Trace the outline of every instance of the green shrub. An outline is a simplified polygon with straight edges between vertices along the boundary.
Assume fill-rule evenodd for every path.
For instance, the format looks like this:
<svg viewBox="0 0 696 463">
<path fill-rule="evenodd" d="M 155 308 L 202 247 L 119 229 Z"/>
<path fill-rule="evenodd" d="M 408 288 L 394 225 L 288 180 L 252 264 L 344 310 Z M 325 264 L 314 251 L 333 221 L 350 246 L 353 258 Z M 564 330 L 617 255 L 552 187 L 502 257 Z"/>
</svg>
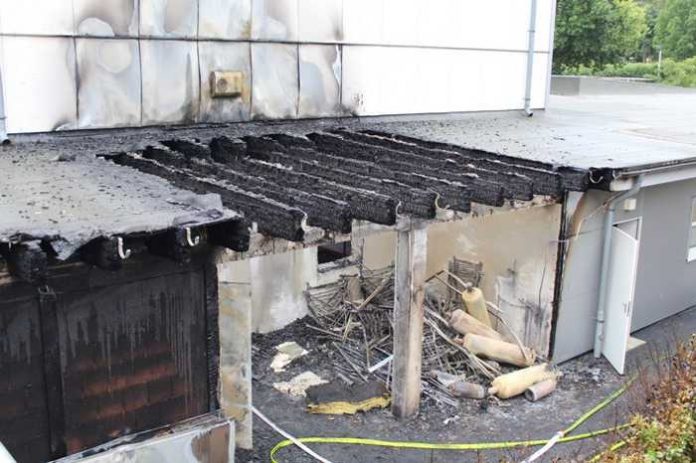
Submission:
<svg viewBox="0 0 696 463">
<path fill-rule="evenodd" d="M 567 75 L 638 78 L 645 78 L 661 82 L 665 84 L 686 87 L 696 87 L 696 56 L 682 61 L 677 61 L 670 59 L 663 60 L 662 68 L 658 77 L 658 66 L 656 62 L 644 63 L 611 64 L 598 68 L 594 68 L 585 66 L 565 67 L 561 68 L 561 74 Z"/>
</svg>

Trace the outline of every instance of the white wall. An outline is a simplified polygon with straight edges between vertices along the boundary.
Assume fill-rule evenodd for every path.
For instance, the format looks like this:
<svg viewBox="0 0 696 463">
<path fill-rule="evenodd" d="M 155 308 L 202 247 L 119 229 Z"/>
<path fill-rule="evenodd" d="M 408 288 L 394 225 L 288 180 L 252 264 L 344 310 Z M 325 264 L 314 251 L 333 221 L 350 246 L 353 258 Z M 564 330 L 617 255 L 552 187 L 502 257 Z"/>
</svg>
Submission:
<svg viewBox="0 0 696 463">
<path fill-rule="evenodd" d="M 5 84 L 9 132 L 29 132 L 89 128 L 260 119 L 517 109 L 523 106 L 530 0 L 40 0 L 0 0 L 0 63 Z M 552 33 L 554 0 L 539 0 L 532 105 L 541 108 L 545 103 Z M 240 98 L 212 100 L 208 82 L 212 70 L 238 70 L 244 72 L 244 89 Z"/>
</svg>

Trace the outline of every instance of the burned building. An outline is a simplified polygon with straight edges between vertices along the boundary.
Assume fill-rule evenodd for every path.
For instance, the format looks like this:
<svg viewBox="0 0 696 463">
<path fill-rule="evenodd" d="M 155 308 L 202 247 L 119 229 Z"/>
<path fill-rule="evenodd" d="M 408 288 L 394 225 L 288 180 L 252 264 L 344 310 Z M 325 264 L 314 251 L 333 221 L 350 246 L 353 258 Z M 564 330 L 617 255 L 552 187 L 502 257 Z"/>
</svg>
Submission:
<svg viewBox="0 0 696 463">
<path fill-rule="evenodd" d="M 622 369 L 634 298 L 635 329 L 696 303 L 689 281 L 673 284 L 675 274 L 691 275 L 694 255 L 693 166 L 696 153 L 691 145 L 637 137 L 607 115 L 598 128 L 566 111 L 543 113 L 549 93 L 554 1 L 478 1 L 476 6 L 447 3 L 422 11 L 417 2 L 206 0 L 191 1 L 135 0 L 105 5 L 95 0 L 43 1 L 42 8 L 0 0 L 0 82 L 4 89 L 0 117 L 12 141 L 0 149 L 0 442 L 20 461 L 101 459 L 148 450 L 166 461 L 231 461 L 236 447 L 252 447 L 251 332 L 274 330 L 307 313 L 305 291 L 364 268 L 394 267 L 393 411 L 399 417 L 414 415 L 420 400 L 424 281 L 463 259 L 484 266 L 478 286 L 503 312 L 516 335 L 540 356 L 565 360 L 594 347 Z M 654 268 L 665 227 L 673 231 L 670 259 L 657 273 Z M 668 297 L 648 290 L 651 280 L 673 289 Z M 666 195 L 679 200 L 679 211 L 659 207 Z M 489 28 L 486 19 L 506 17 Z M 653 311 L 657 298 L 665 310 Z"/>
</svg>

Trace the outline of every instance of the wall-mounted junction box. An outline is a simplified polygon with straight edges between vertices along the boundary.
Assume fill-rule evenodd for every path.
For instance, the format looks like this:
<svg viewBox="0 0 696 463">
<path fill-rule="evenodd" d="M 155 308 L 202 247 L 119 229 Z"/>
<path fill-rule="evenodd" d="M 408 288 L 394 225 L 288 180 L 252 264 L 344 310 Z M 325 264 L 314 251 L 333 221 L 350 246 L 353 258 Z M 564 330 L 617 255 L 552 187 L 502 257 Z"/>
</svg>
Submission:
<svg viewBox="0 0 696 463">
<path fill-rule="evenodd" d="M 211 96 L 215 98 L 232 98 L 241 96 L 244 84 L 244 77 L 242 71 L 212 71 L 210 77 Z"/>
</svg>

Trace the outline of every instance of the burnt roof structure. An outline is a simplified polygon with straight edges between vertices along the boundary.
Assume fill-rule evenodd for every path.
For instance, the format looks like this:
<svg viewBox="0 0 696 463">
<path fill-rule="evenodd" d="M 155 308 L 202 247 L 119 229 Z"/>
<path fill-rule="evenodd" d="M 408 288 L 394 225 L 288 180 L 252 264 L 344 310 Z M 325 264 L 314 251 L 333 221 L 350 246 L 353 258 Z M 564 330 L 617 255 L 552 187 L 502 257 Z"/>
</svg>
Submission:
<svg viewBox="0 0 696 463">
<path fill-rule="evenodd" d="M 198 193 L 213 192 L 219 194 L 225 207 L 239 212 L 256 224 L 260 233 L 292 241 L 303 241 L 305 224 L 339 234 L 350 233 L 353 220 L 363 220 L 385 225 L 395 224 L 398 213 L 422 219 L 434 219 L 438 207 L 465 213 L 470 212 L 472 202 L 498 207 L 512 200 L 530 201 L 535 194 L 559 197 L 567 190 L 585 190 L 588 185 L 588 171 L 492 154 L 481 151 L 441 145 L 385 133 L 335 130 L 328 132 L 316 132 L 303 136 L 276 134 L 235 138 L 217 137 L 206 143 L 183 139 L 170 139 L 136 152 L 126 152 L 104 155 L 117 164 L 161 177 L 177 187 Z"/>
<path fill-rule="evenodd" d="M 374 120 L 353 119 L 202 125 L 192 127 L 127 129 L 18 136 L 0 151 L 0 170 L 5 176 L 0 184 L 0 252 L 11 264 L 14 254 L 25 254 L 25 262 L 78 258 L 106 268 L 118 267 L 119 258 L 130 249 L 140 249 L 186 260 L 188 247 L 202 241 L 246 252 L 255 233 L 299 243 L 348 235 L 356 220 L 388 226 L 395 224 L 401 216 L 430 221 L 443 209 L 464 213 L 481 210 L 478 205 L 496 207 L 540 197 L 557 201 L 566 191 L 583 191 L 589 188 L 608 189 L 612 179 L 636 173 L 696 164 L 696 154 L 688 146 L 636 136 L 611 129 L 616 123 L 608 119 L 601 128 L 585 118 L 573 125 L 558 114 L 521 118 L 511 113 L 488 113 L 424 118 L 414 117 L 386 117 Z"/>
</svg>

